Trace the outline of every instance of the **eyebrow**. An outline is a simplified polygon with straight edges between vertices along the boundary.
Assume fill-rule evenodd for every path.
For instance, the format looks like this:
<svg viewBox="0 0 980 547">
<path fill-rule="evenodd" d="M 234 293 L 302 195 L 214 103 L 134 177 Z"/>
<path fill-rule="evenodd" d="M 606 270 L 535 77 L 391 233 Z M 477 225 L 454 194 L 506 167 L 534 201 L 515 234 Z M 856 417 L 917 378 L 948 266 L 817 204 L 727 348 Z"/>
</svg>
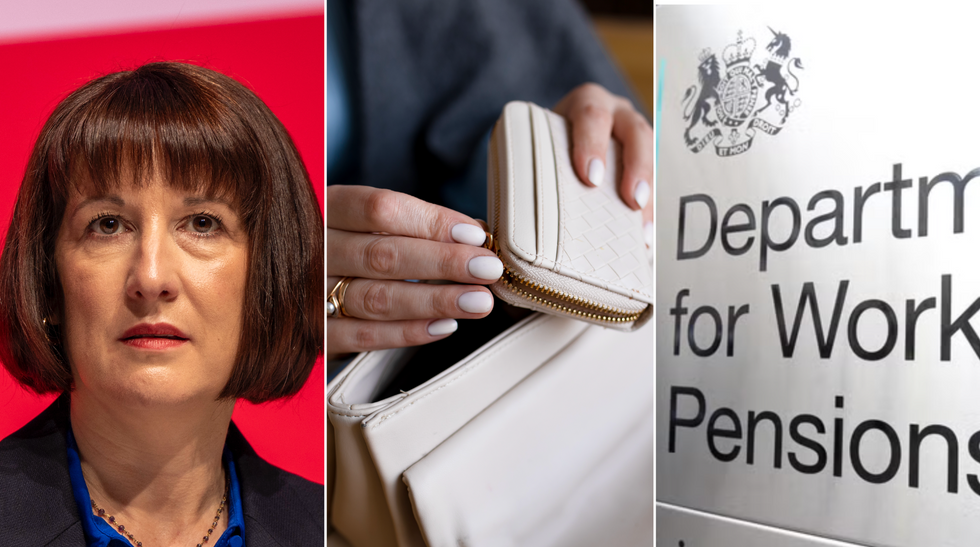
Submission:
<svg viewBox="0 0 980 547">
<path fill-rule="evenodd" d="M 125 204 L 124 200 L 119 196 L 115 194 L 108 194 L 110 195 L 95 196 L 87 198 L 74 207 L 68 218 L 74 218 L 78 213 L 81 210 L 85 207 L 95 203 L 106 203 L 121 207 Z"/>
<path fill-rule="evenodd" d="M 214 197 L 188 197 L 184 199 L 184 204 L 189 206 L 210 203 L 217 203 L 225 205 L 229 207 L 229 208 L 233 208 L 231 203 L 227 200 L 216 196 Z"/>
<path fill-rule="evenodd" d="M 119 196 L 115 194 L 108 194 L 110 195 L 97 196 L 86 198 L 76 207 L 76 211 L 90 204 L 100 202 L 107 202 L 114 205 L 121 206 L 125 204 L 124 200 Z"/>
</svg>

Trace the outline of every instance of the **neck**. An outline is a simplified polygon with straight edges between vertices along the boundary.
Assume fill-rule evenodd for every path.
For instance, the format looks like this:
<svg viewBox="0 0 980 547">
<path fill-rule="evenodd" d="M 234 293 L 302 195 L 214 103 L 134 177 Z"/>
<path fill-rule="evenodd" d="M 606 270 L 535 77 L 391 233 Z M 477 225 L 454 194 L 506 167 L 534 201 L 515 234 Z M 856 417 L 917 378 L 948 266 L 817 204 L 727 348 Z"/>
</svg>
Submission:
<svg viewBox="0 0 980 547">
<path fill-rule="evenodd" d="M 221 460 L 224 443 L 235 401 L 226 401 L 118 408 L 114 401 L 106 401 L 77 392 L 71 398 L 71 421 L 80 456 L 82 471 L 92 499 L 147 544 L 168 544 L 176 542 L 186 535 L 197 538 L 192 544 L 199 543 L 214 517 L 225 488 L 225 474 Z M 224 510 L 219 529 L 224 530 L 226 521 Z M 221 535 L 215 530 L 214 540 Z"/>
</svg>

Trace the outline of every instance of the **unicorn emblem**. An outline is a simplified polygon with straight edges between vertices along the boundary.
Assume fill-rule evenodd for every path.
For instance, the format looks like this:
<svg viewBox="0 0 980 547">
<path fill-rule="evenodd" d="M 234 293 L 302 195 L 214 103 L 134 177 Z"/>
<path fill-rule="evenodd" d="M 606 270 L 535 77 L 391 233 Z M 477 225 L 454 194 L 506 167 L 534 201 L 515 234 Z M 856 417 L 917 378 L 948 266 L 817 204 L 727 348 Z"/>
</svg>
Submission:
<svg viewBox="0 0 980 547">
<path fill-rule="evenodd" d="M 768 27 L 774 36 L 766 48 L 770 55 L 765 67 L 757 64 L 755 68 L 759 71 L 761 83 L 769 82 L 773 85 L 765 92 L 766 104 L 757 110 L 755 114 L 759 114 L 771 105 L 773 97 L 781 104 L 782 122 L 784 124 L 792 108 L 786 98 L 786 92 L 793 96 L 799 88 L 799 81 L 796 75 L 791 70 L 794 66 L 798 69 L 803 69 L 802 63 L 799 58 L 793 58 L 788 62 L 791 46 L 791 39 L 785 34 Z M 790 87 L 787 76 L 793 78 L 794 86 Z"/>
</svg>

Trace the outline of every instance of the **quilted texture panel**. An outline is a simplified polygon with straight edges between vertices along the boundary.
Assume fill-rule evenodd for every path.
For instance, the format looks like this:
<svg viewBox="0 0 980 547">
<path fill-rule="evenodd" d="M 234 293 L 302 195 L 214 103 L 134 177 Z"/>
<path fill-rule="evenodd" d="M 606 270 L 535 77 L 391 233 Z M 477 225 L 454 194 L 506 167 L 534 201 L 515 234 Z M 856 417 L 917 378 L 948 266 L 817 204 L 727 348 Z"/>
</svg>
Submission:
<svg viewBox="0 0 980 547">
<path fill-rule="evenodd" d="M 618 181 L 622 170 L 618 143 L 611 141 L 607 151 L 605 180 L 599 188 L 588 187 L 577 178 L 571 162 L 567 123 L 561 116 L 548 112 L 558 177 L 561 233 L 555 271 L 652 304 L 652 272 L 650 251 L 645 244 L 641 213 L 630 209 L 617 194 Z"/>
</svg>

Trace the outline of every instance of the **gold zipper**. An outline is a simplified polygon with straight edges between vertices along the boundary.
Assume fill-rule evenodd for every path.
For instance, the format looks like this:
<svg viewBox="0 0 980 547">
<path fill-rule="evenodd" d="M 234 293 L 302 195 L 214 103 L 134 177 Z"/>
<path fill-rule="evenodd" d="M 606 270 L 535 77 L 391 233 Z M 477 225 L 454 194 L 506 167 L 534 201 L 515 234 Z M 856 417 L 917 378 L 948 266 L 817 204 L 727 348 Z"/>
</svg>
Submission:
<svg viewBox="0 0 980 547">
<path fill-rule="evenodd" d="M 497 241 L 496 234 L 499 224 L 499 187 L 494 187 L 494 233 L 487 232 L 487 238 L 483 246 L 494 252 L 505 266 L 500 282 L 512 292 L 526 299 L 560 312 L 581 318 L 614 323 L 626 323 L 636 321 L 644 311 L 632 312 L 603 305 L 568 294 L 529 280 L 512 270 L 503 259 Z M 492 135 L 489 154 L 493 175 L 497 175 L 497 157 L 496 134 Z M 491 183 L 495 185 L 500 176 L 494 176 Z"/>
<path fill-rule="evenodd" d="M 501 279 L 504 285 L 513 292 L 524 298 L 548 307 L 557 311 L 583 318 L 608 322 L 619 323 L 631 322 L 638 319 L 642 312 L 631 312 L 612 308 L 590 301 L 582 299 L 528 280 L 505 266 L 505 272 Z"/>
</svg>

